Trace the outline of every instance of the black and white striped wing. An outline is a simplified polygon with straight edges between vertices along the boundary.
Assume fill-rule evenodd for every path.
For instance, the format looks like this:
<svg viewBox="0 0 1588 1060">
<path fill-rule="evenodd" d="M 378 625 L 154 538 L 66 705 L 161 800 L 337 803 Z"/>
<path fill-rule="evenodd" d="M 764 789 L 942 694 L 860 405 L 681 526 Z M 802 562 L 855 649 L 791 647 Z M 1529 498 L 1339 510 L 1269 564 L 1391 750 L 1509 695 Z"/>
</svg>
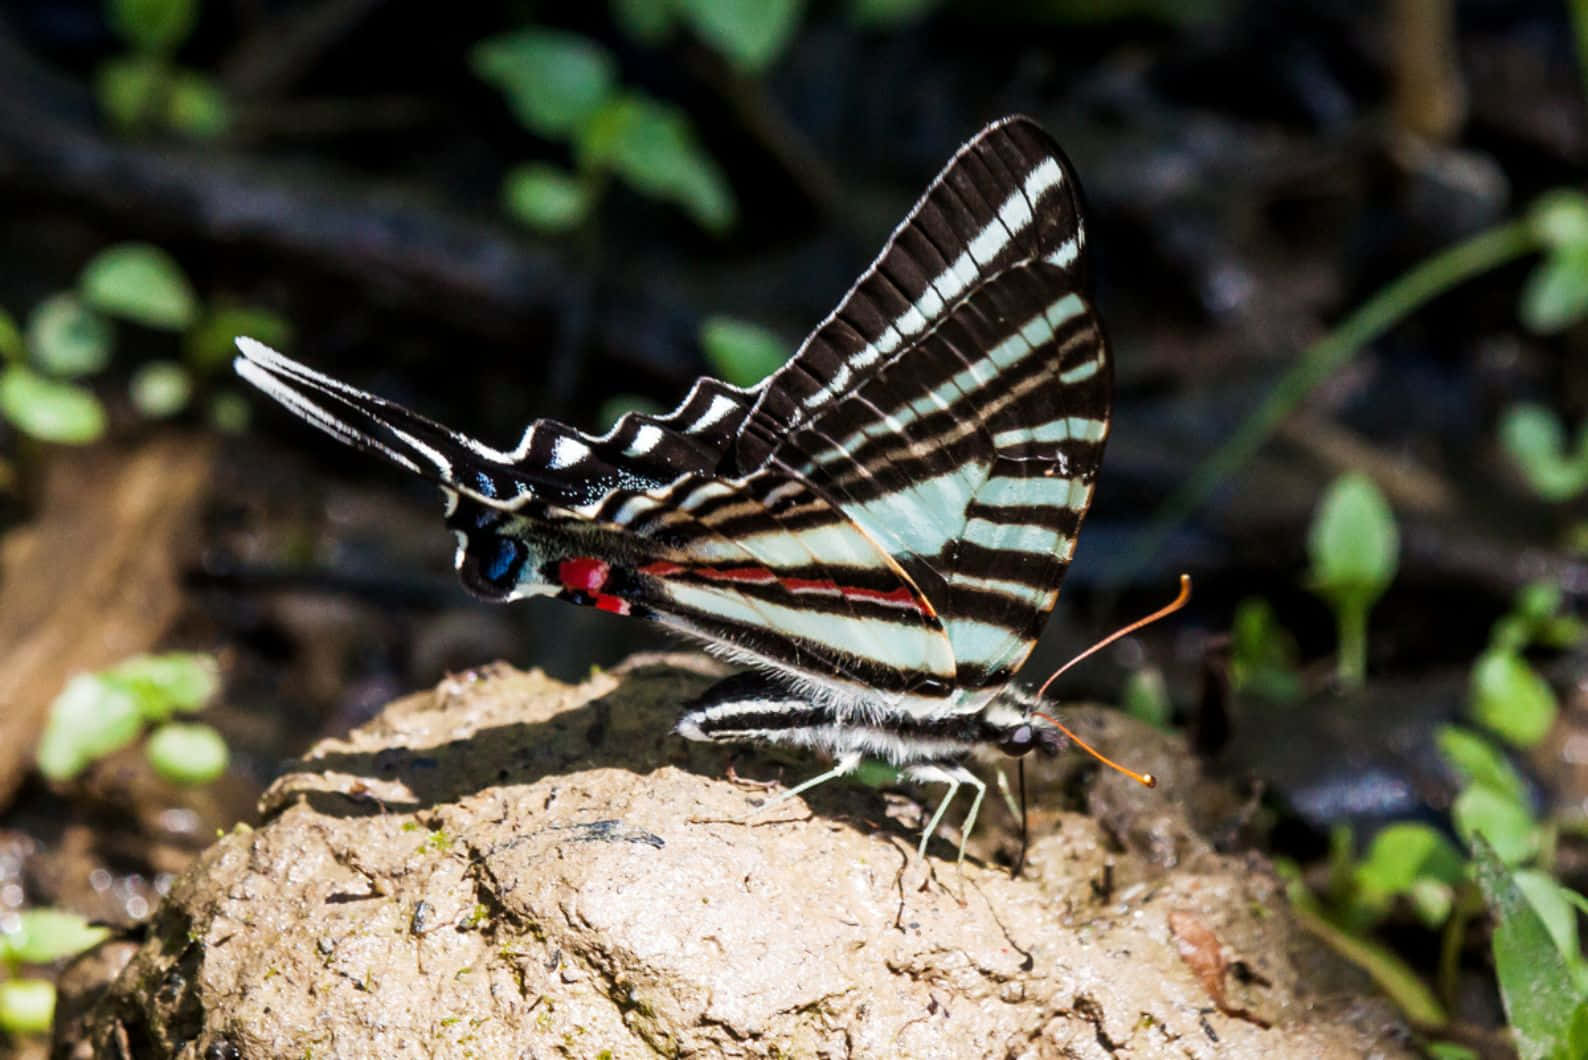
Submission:
<svg viewBox="0 0 1588 1060">
<path fill-rule="evenodd" d="M 665 417 L 625 417 L 607 435 L 592 438 L 554 421 L 536 421 L 513 451 L 497 450 L 402 407 L 333 379 L 245 338 L 236 370 L 292 411 L 333 436 L 439 483 L 446 498 L 447 524 L 459 538 L 457 565 L 465 586 L 483 597 L 504 600 L 545 593 L 605 610 L 653 619 L 750 661 L 826 686 L 847 685 L 856 697 L 867 691 L 950 693 L 955 669 L 950 643 L 932 607 L 892 557 L 865 530 L 804 484 L 779 473 L 762 474 L 753 483 L 709 471 L 734 437 L 730 430 L 749 410 L 742 391 L 703 379 L 680 409 Z"/>
<path fill-rule="evenodd" d="M 769 384 L 740 430 L 738 458 L 807 482 L 883 545 L 922 591 L 944 623 L 956 659 L 956 684 L 966 691 L 1001 687 L 1026 658 L 1056 600 L 1099 469 L 1109 425 L 1111 374 L 1105 337 L 1088 298 L 1084 228 L 1075 179 L 1053 140 L 1025 118 L 997 122 L 962 148 L 838 308 Z"/>
<path fill-rule="evenodd" d="M 627 415 L 599 438 L 546 419 L 531 424 L 514 450 L 497 450 L 243 340 L 238 371 L 301 416 L 349 444 L 371 450 L 442 484 L 465 583 L 482 594 L 504 599 L 543 591 L 614 611 L 645 615 L 820 686 L 836 683 L 937 698 L 996 691 L 1023 659 L 1051 608 L 1091 492 L 1108 424 L 1108 362 L 1102 334 L 1086 297 L 1085 239 L 1074 178 L 1054 143 L 1026 118 L 992 124 L 958 152 L 841 303 L 783 368 L 754 389 L 701 379 L 678 409 L 665 416 Z"/>
</svg>

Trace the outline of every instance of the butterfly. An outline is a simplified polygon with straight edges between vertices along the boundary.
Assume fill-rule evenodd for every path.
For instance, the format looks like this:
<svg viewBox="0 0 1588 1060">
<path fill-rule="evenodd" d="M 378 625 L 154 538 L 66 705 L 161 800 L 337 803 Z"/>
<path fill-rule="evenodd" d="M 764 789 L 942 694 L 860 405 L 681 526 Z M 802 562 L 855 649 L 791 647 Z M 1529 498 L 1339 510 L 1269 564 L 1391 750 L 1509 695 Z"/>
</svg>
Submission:
<svg viewBox="0 0 1588 1060">
<path fill-rule="evenodd" d="M 499 602 L 540 595 L 654 621 L 745 667 L 687 705 L 674 730 L 690 740 L 781 745 L 825 751 L 833 767 L 784 793 L 793 796 L 875 757 L 917 782 L 945 784 L 947 790 L 920 839 L 921 855 L 962 784 L 975 790 L 961 836 L 972 829 L 987 786 L 965 763 L 981 748 L 1016 756 L 1062 749 L 1066 737 L 1012 681 L 1052 611 L 1091 500 L 1110 426 L 1112 363 L 1092 300 L 1081 195 L 1072 169 L 1056 143 L 1032 120 L 1017 115 L 992 123 L 958 150 L 844 298 L 780 370 L 748 389 L 702 377 L 670 414 L 624 414 L 606 434 L 593 436 L 552 420 L 535 420 L 512 449 L 498 449 L 295 362 L 251 339 L 238 338 L 237 373 L 315 427 L 440 485 L 462 582 L 472 593 Z"/>
</svg>

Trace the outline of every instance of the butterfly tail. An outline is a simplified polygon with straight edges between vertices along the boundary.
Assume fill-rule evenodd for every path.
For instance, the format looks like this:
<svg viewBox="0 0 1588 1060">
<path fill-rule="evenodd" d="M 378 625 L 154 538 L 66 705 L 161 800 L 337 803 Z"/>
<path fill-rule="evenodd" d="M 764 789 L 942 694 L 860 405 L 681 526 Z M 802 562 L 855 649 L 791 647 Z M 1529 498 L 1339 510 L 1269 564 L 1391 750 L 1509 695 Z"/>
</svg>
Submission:
<svg viewBox="0 0 1588 1060">
<path fill-rule="evenodd" d="M 347 445 L 379 455 L 400 467 L 450 489 L 476 490 L 481 476 L 495 477 L 507 469 L 491 466 L 495 454 L 483 444 L 392 402 L 350 386 L 287 357 L 252 338 L 238 337 L 234 368 L 240 376 L 304 420 Z"/>
</svg>

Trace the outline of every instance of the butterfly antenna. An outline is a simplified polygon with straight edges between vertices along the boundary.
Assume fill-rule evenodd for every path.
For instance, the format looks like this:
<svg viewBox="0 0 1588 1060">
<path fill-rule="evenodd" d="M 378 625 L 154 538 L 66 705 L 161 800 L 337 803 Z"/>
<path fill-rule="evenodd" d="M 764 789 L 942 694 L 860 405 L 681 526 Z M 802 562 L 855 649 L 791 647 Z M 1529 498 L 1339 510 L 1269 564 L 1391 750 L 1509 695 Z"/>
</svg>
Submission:
<svg viewBox="0 0 1588 1060">
<path fill-rule="evenodd" d="M 1172 602 L 1148 615 L 1129 623 L 1077 655 L 1054 672 L 1039 689 L 1036 695 L 1040 700 L 1055 679 L 1078 663 L 1111 644 L 1183 608 L 1189 600 L 1191 591 L 1190 575 L 1181 573 L 1179 593 Z M 1033 711 L 1033 715 L 1050 723 L 1084 751 L 1104 764 L 1150 788 L 1156 786 L 1156 778 L 1150 774 L 1138 773 L 1111 760 L 1082 740 L 1055 718 L 1043 712 Z"/>
</svg>

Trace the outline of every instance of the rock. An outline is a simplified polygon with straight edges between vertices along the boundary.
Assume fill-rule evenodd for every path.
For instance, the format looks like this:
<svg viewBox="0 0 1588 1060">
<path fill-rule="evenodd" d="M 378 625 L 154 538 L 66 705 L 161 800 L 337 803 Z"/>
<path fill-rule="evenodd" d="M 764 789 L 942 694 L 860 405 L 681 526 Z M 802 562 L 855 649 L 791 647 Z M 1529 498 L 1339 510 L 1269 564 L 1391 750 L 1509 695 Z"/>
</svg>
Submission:
<svg viewBox="0 0 1588 1060">
<path fill-rule="evenodd" d="M 218 840 L 173 887 L 131 960 L 62 1001 L 77 1017 L 58 1034 L 54 1054 L 149 1058 L 648 1056 L 1153 1056 L 1228 1057 L 1413 1056 L 1410 1034 L 1390 1006 L 1291 919 L 1280 884 L 1261 858 L 1217 854 L 1174 798 L 1206 786 L 1177 738 L 1110 716 L 1114 749 L 1130 738 L 1148 765 L 1178 770 L 1158 792 L 1128 791 L 1067 755 L 1035 787 L 1056 802 L 1056 775 L 1107 803 L 1108 829 L 1088 815 L 1043 806 L 1023 877 L 969 857 L 960 869 L 941 839 L 925 862 L 915 856 L 912 802 L 838 781 L 742 822 L 764 793 L 729 772 L 729 753 L 669 735 L 681 702 L 706 686 L 703 659 L 672 659 L 571 685 L 499 666 L 464 674 L 398 702 L 344 740 L 322 742 L 265 793 L 259 828 L 240 827 Z M 987 840 L 972 851 L 997 850 L 1009 815 L 989 796 Z M 1102 725 L 1102 711 L 1069 715 L 1088 734 Z M 776 767 L 748 754 L 738 768 L 766 775 Z M 1140 833 L 1151 857 L 1130 849 Z M 791 780 L 820 767 L 803 761 Z"/>
</svg>

